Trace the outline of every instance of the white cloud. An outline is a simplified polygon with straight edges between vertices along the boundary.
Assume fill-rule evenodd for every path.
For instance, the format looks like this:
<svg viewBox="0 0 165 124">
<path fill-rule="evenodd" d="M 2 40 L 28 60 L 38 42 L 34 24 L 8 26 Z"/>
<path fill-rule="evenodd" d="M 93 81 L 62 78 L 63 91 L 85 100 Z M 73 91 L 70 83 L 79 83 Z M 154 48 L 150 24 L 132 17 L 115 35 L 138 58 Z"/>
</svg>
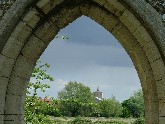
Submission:
<svg viewBox="0 0 165 124">
<path fill-rule="evenodd" d="M 39 96 L 43 97 L 48 96 L 55 97 L 56 98 L 59 91 L 61 91 L 67 83 L 68 81 L 60 79 L 55 79 L 55 80 L 49 83 L 49 84 L 51 88 L 47 89 L 44 93 L 42 92 L 38 92 Z"/>
<path fill-rule="evenodd" d="M 53 83 L 58 87 L 63 88 L 68 82 L 68 81 L 60 79 L 55 79 L 55 81 Z M 51 84 L 52 84 L 52 83 L 51 82 Z"/>
</svg>

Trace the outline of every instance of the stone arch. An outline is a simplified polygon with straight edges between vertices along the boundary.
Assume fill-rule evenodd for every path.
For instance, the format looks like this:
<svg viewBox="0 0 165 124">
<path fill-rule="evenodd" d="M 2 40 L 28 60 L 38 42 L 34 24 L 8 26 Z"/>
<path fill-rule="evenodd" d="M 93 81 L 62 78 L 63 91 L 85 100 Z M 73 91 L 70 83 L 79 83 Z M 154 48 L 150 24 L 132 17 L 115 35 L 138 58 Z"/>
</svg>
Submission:
<svg viewBox="0 0 165 124">
<path fill-rule="evenodd" d="M 79 17 L 84 15 L 89 17 L 101 25 L 115 36 L 126 50 L 133 62 L 138 73 L 144 94 L 146 123 L 149 124 L 163 124 L 165 121 L 165 68 L 164 64 L 165 56 L 165 48 L 164 41 L 165 37 L 164 33 L 165 31 L 163 25 L 161 16 L 147 3 L 143 0 L 124 0 L 126 1 L 118 0 L 75 0 L 58 0 L 54 1 L 50 0 L 39 0 L 35 1 L 31 0 L 17 0 L 15 3 L 5 15 L 0 22 L 0 45 L 1 43 L 0 50 L 0 93 L 0 123 L 16 123 L 14 124 L 24 123 L 23 122 L 25 91 L 33 69 L 38 58 L 46 48 L 50 42 L 58 32 L 60 30 Z"/>
</svg>

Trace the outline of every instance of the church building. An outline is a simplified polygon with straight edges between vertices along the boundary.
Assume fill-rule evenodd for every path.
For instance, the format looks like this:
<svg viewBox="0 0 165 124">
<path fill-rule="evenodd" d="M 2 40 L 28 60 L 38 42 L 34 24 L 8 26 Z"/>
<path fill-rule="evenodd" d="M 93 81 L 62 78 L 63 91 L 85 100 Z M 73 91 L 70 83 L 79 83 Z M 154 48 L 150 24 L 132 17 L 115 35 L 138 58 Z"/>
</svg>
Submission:
<svg viewBox="0 0 165 124">
<path fill-rule="evenodd" d="M 103 100 L 103 93 L 99 91 L 99 87 L 98 85 L 97 91 L 93 92 L 93 95 L 97 103 L 98 102 Z"/>
</svg>

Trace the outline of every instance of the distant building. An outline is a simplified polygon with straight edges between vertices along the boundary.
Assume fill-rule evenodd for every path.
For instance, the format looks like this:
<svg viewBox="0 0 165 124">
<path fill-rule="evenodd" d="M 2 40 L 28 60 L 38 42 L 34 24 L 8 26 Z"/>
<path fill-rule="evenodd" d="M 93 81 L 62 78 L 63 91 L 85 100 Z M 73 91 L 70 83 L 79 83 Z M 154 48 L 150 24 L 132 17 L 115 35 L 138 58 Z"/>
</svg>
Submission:
<svg viewBox="0 0 165 124">
<path fill-rule="evenodd" d="M 103 93 L 99 91 L 99 87 L 98 85 L 97 91 L 93 92 L 93 95 L 96 101 L 97 102 L 102 101 L 103 97 Z"/>
<path fill-rule="evenodd" d="M 48 103 L 48 104 L 52 104 L 52 99 L 48 98 L 44 97 L 46 98 L 42 98 L 40 97 L 39 99 L 40 101 Z"/>
</svg>

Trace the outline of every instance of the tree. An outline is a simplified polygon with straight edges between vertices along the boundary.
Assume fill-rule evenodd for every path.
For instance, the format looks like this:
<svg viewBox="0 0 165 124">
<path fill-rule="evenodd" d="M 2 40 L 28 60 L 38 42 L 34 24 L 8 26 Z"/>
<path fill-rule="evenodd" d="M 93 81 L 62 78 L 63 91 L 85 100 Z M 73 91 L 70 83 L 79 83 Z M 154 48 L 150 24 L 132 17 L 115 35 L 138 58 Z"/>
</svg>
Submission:
<svg viewBox="0 0 165 124">
<path fill-rule="evenodd" d="M 99 102 L 99 104 L 101 112 L 101 116 L 106 117 L 119 117 L 122 113 L 122 106 L 120 102 L 115 99 L 115 97 L 110 98 L 112 99 L 104 99 L 103 101 Z"/>
<path fill-rule="evenodd" d="M 73 117 L 80 115 L 81 111 L 80 113 L 81 109 L 81 103 L 78 101 L 73 99 L 70 99 L 66 100 L 60 100 L 61 102 L 60 108 L 62 115 L 66 116 Z"/>
<path fill-rule="evenodd" d="M 25 102 L 25 122 L 29 123 L 29 122 L 37 124 L 41 123 L 45 123 L 48 122 L 49 124 L 50 119 L 42 112 L 48 111 L 48 105 L 45 103 L 44 103 L 38 99 L 37 91 L 40 90 L 43 92 L 45 92 L 45 88 L 50 88 L 50 86 L 48 84 L 42 83 L 46 81 L 44 80 L 52 81 L 54 80 L 53 77 L 46 73 L 47 69 L 51 66 L 50 65 L 46 63 L 42 65 L 40 61 L 38 61 L 36 66 L 33 71 L 32 76 L 35 80 L 34 82 L 30 82 L 27 91 L 27 95 L 31 94 L 30 90 L 34 91 L 32 96 L 27 96 Z"/>
<path fill-rule="evenodd" d="M 143 117 L 144 115 L 144 102 L 142 90 L 139 90 L 132 95 L 134 96 L 132 96 L 127 100 L 123 101 L 122 105 L 123 107 L 123 117 Z"/>
<path fill-rule="evenodd" d="M 91 103 L 93 102 L 87 103 L 79 102 L 79 101 L 71 99 L 69 101 L 69 99 L 67 100 L 60 100 L 60 107 L 59 109 L 62 115 L 65 116 L 74 117 L 78 116 L 89 117 L 94 116 L 98 116 L 98 115 L 100 111 L 98 111 L 99 109 L 99 107 L 97 103 Z"/>
<path fill-rule="evenodd" d="M 66 86 L 65 84 L 65 88 L 61 91 L 58 93 L 58 98 L 61 100 L 65 100 L 69 99 L 70 100 L 74 100 L 85 103 L 91 102 L 95 99 L 93 99 L 93 94 L 92 94 L 90 89 L 89 87 L 75 81 L 76 82 L 69 82 Z"/>
<path fill-rule="evenodd" d="M 47 81 L 53 81 L 54 79 L 52 76 L 46 73 L 47 69 L 51 66 L 47 63 L 43 64 L 42 65 L 40 60 L 39 62 L 38 60 L 37 65 L 34 69 L 32 75 L 33 80 L 34 78 L 34 82 L 29 82 L 28 88 L 27 95 L 32 93 L 29 91 L 32 90 L 33 92 L 33 97 L 36 97 L 37 95 L 37 90 L 41 90 L 42 92 L 46 92 L 45 91 L 46 88 L 50 88 L 50 86 L 46 83 L 44 82 Z"/>
</svg>

